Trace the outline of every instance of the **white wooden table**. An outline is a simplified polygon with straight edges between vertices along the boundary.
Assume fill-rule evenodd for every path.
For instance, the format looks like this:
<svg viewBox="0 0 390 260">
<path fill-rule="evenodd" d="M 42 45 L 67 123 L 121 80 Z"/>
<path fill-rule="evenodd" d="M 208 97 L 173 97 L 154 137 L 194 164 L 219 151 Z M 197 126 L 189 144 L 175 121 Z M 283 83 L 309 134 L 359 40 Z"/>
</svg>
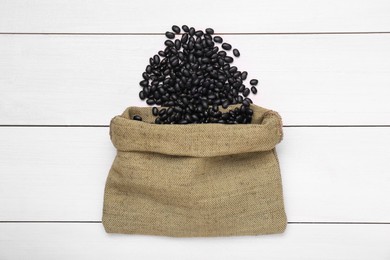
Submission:
<svg viewBox="0 0 390 260">
<path fill-rule="evenodd" d="M 120 0 L 116 1 L 0 0 L 0 259 L 279 259 L 390 259 L 390 2 L 386 0 L 328 0 L 314 1 L 300 0 L 184 1 Z M 138 97 L 140 79 L 149 57 L 162 48 L 163 34 L 173 24 L 186 24 L 201 29 L 212 27 L 230 43 L 241 51 L 241 57 L 234 62 L 240 69 L 249 71 L 249 78 L 260 78 L 259 94 L 252 97 L 256 104 L 278 111 L 282 115 L 285 135 L 283 142 L 277 148 L 281 165 L 286 209 L 289 223 L 285 234 L 248 237 L 202 238 L 177 238 L 131 235 L 106 234 L 101 223 L 104 184 L 115 153 L 108 134 L 109 120 L 130 105 L 144 106 Z"/>
</svg>

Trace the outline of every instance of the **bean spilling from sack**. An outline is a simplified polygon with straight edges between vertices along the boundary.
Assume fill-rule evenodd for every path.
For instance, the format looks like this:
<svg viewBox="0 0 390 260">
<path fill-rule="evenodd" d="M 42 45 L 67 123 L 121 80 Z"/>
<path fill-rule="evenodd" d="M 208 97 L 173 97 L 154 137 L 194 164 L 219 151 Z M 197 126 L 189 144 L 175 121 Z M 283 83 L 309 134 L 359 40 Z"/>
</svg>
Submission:
<svg viewBox="0 0 390 260">
<path fill-rule="evenodd" d="M 171 31 L 164 33 L 168 39 L 164 42 L 165 48 L 149 59 L 149 63 L 142 75 L 143 79 L 139 84 L 143 88 L 139 93 L 140 100 L 145 100 L 148 105 L 156 105 L 152 109 L 156 124 L 179 124 L 202 123 L 245 124 L 251 123 L 253 112 L 250 106 L 253 101 L 248 97 L 251 92 L 256 95 L 258 79 L 252 79 L 248 82 L 252 87 L 247 87 L 244 83 L 248 76 L 248 72 L 238 70 L 237 66 L 231 66 L 234 60 L 231 54 L 235 57 L 240 57 L 239 49 L 234 48 L 219 36 L 214 36 L 213 28 L 208 28 L 204 31 L 185 25 L 181 27 L 174 25 Z M 142 121 L 142 116 L 136 115 L 132 119 Z M 230 110 L 226 110 L 231 105 L 242 104 Z M 220 111 L 221 106 L 225 111 Z"/>
</svg>

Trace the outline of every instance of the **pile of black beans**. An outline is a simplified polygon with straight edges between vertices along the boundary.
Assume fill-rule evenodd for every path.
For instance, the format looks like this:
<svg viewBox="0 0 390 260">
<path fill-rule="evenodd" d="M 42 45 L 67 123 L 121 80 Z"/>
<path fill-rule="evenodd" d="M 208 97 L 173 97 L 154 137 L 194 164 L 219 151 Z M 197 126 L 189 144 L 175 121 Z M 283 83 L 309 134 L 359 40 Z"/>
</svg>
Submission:
<svg viewBox="0 0 390 260">
<path fill-rule="evenodd" d="M 204 31 L 184 25 L 180 28 L 174 24 L 171 31 L 166 32 L 165 50 L 160 50 L 157 54 L 150 58 L 149 63 L 142 75 L 143 79 L 140 83 L 142 89 L 139 93 L 140 100 L 146 100 L 147 105 L 155 105 L 163 107 L 153 107 L 152 110 L 156 124 L 218 123 L 231 124 L 240 124 L 251 123 L 253 111 L 250 107 L 252 101 L 248 96 L 251 92 L 256 95 L 258 79 L 250 79 L 251 88 L 246 87 L 243 82 L 247 79 L 248 73 L 244 71 L 240 72 L 236 66 L 231 66 L 235 58 L 229 55 L 229 51 L 236 57 L 240 56 L 239 50 L 234 49 L 219 36 L 213 36 L 215 30 L 208 28 Z M 228 105 L 242 104 L 227 112 Z M 143 120 L 139 115 L 134 115 L 133 120 Z M 220 111 L 220 107 L 225 108 L 224 112 Z"/>
</svg>

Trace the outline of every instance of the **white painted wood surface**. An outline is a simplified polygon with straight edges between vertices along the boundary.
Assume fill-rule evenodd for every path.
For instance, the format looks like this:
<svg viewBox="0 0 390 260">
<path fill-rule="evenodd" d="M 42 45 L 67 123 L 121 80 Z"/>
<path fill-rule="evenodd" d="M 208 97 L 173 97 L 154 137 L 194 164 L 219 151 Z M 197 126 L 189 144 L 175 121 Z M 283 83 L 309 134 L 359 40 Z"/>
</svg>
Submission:
<svg viewBox="0 0 390 260">
<path fill-rule="evenodd" d="M 382 0 L 309 1 L 305 0 L 184 1 L 122 0 L 114 1 L 0 0 L 0 259 L 233 259 L 390 259 L 390 176 L 389 172 L 390 142 L 390 1 Z M 290 223 L 285 234 L 247 237 L 181 239 L 149 236 L 106 234 L 100 222 L 102 211 L 104 184 L 115 153 L 109 138 L 107 125 L 112 117 L 131 105 L 146 105 L 138 99 L 140 76 L 150 57 L 162 47 L 163 33 L 173 25 L 185 23 L 200 29 L 212 27 L 234 46 L 240 49 L 242 56 L 234 62 L 240 69 L 249 71 L 249 77 L 260 78 L 259 94 L 252 97 L 255 103 L 279 111 L 283 118 L 285 137 L 277 149 L 281 165 L 287 215 Z M 80 125 L 80 127 L 58 127 L 58 125 Z"/>
<path fill-rule="evenodd" d="M 319 259 L 334 260 L 365 260 L 369 259 L 386 260 L 390 259 L 390 252 L 388 245 L 390 238 L 390 225 L 371 225 L 297 224 L 289 224 L 284 234 L 246 237 L 192 238 L 174 238 L 134 235 L 106 234 L 101 224 L 82 224 L 76 223 L 72 224 L 52 223 L 48 224 L 32 223 L 12 223 L 8 224 L 0 223 L 0 250 L 4 259 L 97 259 L 117 259 L 157 259 L 161 260 L 182 259 L 190 260 L 201 259 L 274 259 L 307 260 Z"/>
<path fill-rule="evenodd" d="M 0 32 L 30 32 L 99 33 L 162 33 L 169 29 L 172 24 L 187 24 L 203 30 L 210 26 L 214 26 L 218 32 L 262 33 L 311 32 L 357 32 L 390 31 L 390 22 L 388 18 L 390 7 L 389 0 L 335 0 L 319 1 L 297 0 L 293 1 L 285 0 L 264 0 L 260 1 L 250 0 L 233 1 L 223 0 L 188 0 L 184 2 L 180 0 L 157 1 L 151 0 L 118 0 L 114 1 L 106 0 L 85 1 L 69 0 L 42 0 L 36 1 L 20 0 L 4 1 L 0 2 Z"/>
<path fill-rule="evenodd" d="M 120 113 L 129 105 L 146 105 L 137 95 L 141 89 L 138 84 L 150 57 L 163 47 L 164 36 L 115 36 L 1 35 L 0 40 L 0 92 L 0 124 L 68 124 L 107 125 L 112 117 Z M 223 37 L 242 51 L 242 56 L 233 63 L 243 70 L 249 71 L 249 78 L 254 77 L 260 80 L 259 93 L 251 96 L 255 103 L 278 111 L 282 116 L 285 125 L 360 125 L 379 124 L 390 125 L 390 107 L 388 103 L 390 83 L 390 34 L 367 35 L 287 35 L 272 36 L 256 35 L 227 35 Z"/>
</svg>

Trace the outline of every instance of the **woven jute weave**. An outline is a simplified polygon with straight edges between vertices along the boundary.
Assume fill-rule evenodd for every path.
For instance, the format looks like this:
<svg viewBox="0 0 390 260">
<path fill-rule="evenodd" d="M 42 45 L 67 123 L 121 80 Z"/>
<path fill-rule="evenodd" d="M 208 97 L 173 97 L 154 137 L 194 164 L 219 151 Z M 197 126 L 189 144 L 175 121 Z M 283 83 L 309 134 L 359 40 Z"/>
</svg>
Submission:
<svg viewBox="0 0 390 260">
<path fill-rule="evenodd" d="M 253 113 L 252 124 L 155 124 L 151 107 L 128 107 L 123 114 L 112 119 L 110 125 L 110 135 L 112 142 L 117 150 L 117 154 L 106 180 L 102 222 L 107 233 L 143 234 L 182 237 L 195 237 L 252 235 L 278 233 L 284 232 L 287 223 L 284 207 L 281 176 L 275 147 L 283 138 L 281 118 L 278 113 L 252 104 Z M 144 121 L 132 120 L 133 115 L 140 115 Z M 225 110 L 235 108 L 231 106 Z"/>
</svg>

